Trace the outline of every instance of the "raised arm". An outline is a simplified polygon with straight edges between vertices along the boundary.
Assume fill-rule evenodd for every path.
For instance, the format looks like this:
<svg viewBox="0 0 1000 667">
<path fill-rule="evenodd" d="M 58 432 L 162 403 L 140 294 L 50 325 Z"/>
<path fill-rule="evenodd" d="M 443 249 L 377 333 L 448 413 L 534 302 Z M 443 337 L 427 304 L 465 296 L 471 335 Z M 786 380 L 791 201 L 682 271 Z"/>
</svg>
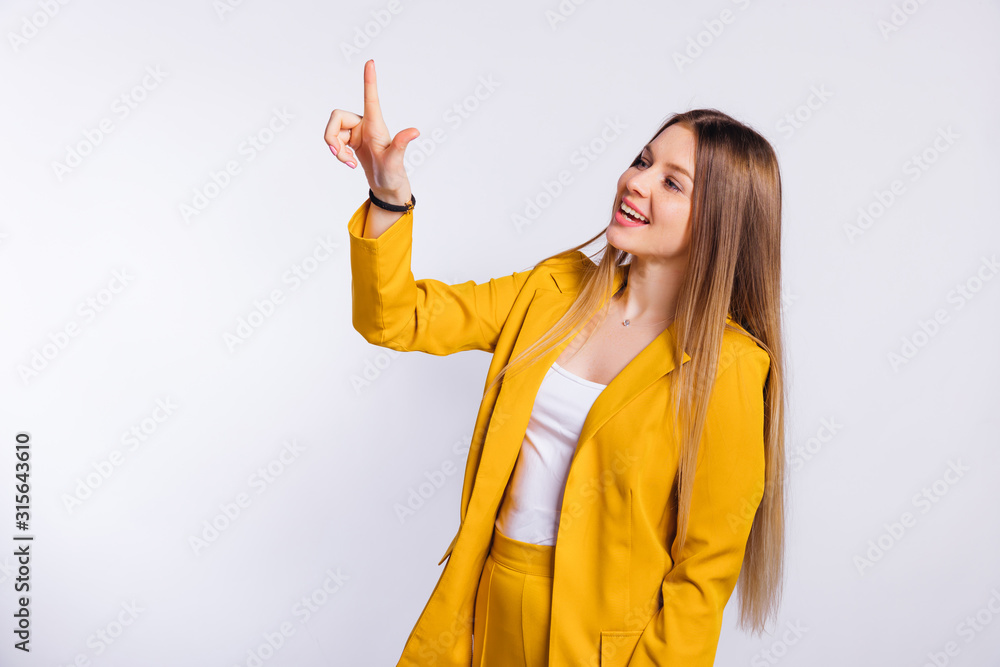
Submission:
<svg viewBox="0 0 1000 667">
<path fill-rule="evenodd" d="M 470 281 L 452 286 L 433 279 L 414 280 L 410 267 L 413 209 L 400 213 L 383 209 L 366 199 L 349 221 L 352 280 L 352 319 L 355 328 L 371 343 L 399 350 L 415 350 L 440 355 L 471 349 L 493 351 L 505 320 L 530 270 L 478 284 Z M 338 160 L 354 169 L 360 161 L 372 192 L 379 201 L 396 206 L 411 204 L 411 192 L 403 160 L 405 148 L 420 133 L 414 128 L 406 128 L 392 137 L 383 120 L 378 96 L 374 62 L 370 59 L 364 65 L 364 112 L 362 116 L 340 109 L 333 110 L 323 137 Z"/>
<path fill-rule="evenodd" d="M 354 327 L 369 343 L 402 351 L 419 351 L 439 355 L 475 349 L 493 352 L 501 330 L 516 297 L 531 271 L 523 271 L 477 284 L 473 281 L 452 285 L 433 279 L 415 280 L 411 270 L 411 255 L 413 211 L 403 214 L 376 238 L 365 238 L 362 233 L 372 204 L 366 199 L 348 223 L 352 277 L 352 319 Z"/>
</svg>

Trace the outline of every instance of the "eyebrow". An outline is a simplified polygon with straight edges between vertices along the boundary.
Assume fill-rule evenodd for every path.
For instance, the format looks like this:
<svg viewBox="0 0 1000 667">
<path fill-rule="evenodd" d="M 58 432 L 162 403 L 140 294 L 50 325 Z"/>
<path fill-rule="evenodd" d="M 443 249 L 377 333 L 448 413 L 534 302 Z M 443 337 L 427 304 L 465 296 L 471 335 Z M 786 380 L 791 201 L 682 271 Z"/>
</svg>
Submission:
<svg viewBox="0 0 1000 667">
<path fill-rule="evenodd" d="M 677 164 L 669 162 L 665 164 L 666 167 L 671 168 L 683 174 L 693 183 L 694 180 L 690 173 L 684 168 Z M 652 158 L 655 163 L 656 158 L 650 146 L 648 144 L 643 147 L 643 151 L 648 151 Z"/>
</svg>

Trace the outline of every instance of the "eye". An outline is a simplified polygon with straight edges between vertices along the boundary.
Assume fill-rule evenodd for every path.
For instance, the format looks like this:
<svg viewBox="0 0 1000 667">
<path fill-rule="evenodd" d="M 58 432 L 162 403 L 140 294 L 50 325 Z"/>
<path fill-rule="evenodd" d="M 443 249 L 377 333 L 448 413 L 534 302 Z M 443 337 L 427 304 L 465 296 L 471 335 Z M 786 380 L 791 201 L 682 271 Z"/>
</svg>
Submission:
<svg viewBox="0 0 1000 667">
<path fill-rule="evenodd" d="M 667 177 L 665 183 L 668 187 L 680 193 L 682 190 L 672 178 Z M 640 165 L 644 166 L 648 166 L 645 161 L 641 154 L 637 156 L 630 166 L 635 167 Z"/>
</svg>

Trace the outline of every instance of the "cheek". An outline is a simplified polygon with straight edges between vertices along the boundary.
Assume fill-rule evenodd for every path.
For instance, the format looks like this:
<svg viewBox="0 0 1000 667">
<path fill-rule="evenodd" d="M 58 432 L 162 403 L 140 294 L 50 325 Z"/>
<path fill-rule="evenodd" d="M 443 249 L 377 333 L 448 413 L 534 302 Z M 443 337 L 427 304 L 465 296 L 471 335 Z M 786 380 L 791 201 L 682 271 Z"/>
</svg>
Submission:
<svg viewBox="0 0 1000 667">
<path fill-rule="evenodd" d="M 659 203 L 655 210 L 658 219 L 666 221 L 669 228 L 676 231 L 682 230 L 690 216 L 690 204 L 685 201 L 676 200 Z"/>
<path fill-rule="evenodd" d="M 665 244 L 675 248 L 688 243 L 690 231 L 689 227 L 690 205 L 682 203 L 669 203 L 657 208 L 658 219 L 666 221 L 660 228 L 660 238 Z"/>
</svg>

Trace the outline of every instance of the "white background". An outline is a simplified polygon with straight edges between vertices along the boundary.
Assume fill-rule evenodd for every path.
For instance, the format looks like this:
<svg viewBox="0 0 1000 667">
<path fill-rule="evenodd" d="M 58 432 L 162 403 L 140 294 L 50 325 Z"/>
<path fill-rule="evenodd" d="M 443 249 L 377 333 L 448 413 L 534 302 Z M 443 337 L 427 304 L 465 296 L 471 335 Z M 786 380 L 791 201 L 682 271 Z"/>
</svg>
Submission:
<svg viewBox="0 0 1000 667">
<path fill-rule="evenodd" d="M 997 195 L 1000 10 L 995 2 L 850 2 L 565 3 L 559 21 L 557 2 L 445 3 L 170 2 L 170 3 L 15 1 L 2 7 L 0 227 L 2 442 L 0 481 L 0 665 L 246 665 L 283 622 L 295 630 L 264 665 L 392 665 L 442 571 L 436 564 L 457 528 L 462 472 L 489 357 L 477 352 L 440 357 L 371 347 L 352 329 L 346 222 L 368 195 L 364 173 L 337 162 L 322 140 L 333 108 L 362 112 L 363 63 L 375 58 L 383 113 L 391 132 L 417 126 L 426 141 L 441 127 L 445 141 L 408 148 L 415 208 L 413 273 L 454 283 L 511 274 L 604 229 L 617 178 L 671 112 L 714 106 L 753 126 L 773 143 L 782 169 L 784 311 L 789 364 L 787 576 L 780 615 L 771 635 L 752 637 L 736 630 L 737 595 L 727 608 L 716 665 L 924 665 L 934 652 L 951 665 L 993 667 L 1000 652 L 998 345 L 1000 278 L 985 262 L 1000 253 Z M 15 601 L 13 440 L 20 430 L 31 433 L 31 654 L 12 649 Z M 225 340 L 277 288 L 284 300 L 235 348 Z M 252 502 L 202 549 L 191 544 L 206 528 L 241 493 Z M 416 488 L 450 464 L 456 471 L 402 522 L 398 513 Z M 230 160 L 240 168 L 223 188 L 206 187 Z M 849 235 L 862 207 L 879 213 L 859 234 Z M 563 169 L 573 181 L 552 199 L 544 194 Z M 299 285 L 283 280 L 297 263 L 315 270 Z M 887 529 L 908 511 L 915 521 L 894 538 Z M 867 568 L 857 565 L 880 540 L 885 553 Z M 527 226 L 514 224 L 533 200 L 541 211 Z M 922 490 L 944 479 L 933 502 L 914 502 Z M 281 472 L 264 485 L 251 476 L 269 464 Z M 313 264 L 306 261 L 321 242 L 338 247 Z M 208 191 L 202 210 L 186 219 L 181 210 Z M 140 609 L 119 635 L 124 605 Z M 944 318 L 930 336 L 921 331 L 938 310 Z M 894 366 L 907 339 L 917 353 Z M 301 599 L 323 600 L 305 619 Z M 895 179 L 902 192 L 879 211 Z M 141 442 L 122 438 L 132 428 L 146 429 Z M 299 453 L 272 464 L 293 440 Z M 946 478 L 951 462 L 968 470 Z M 65 171 L 69 153 L 86 154 Z"/>
</svg>

